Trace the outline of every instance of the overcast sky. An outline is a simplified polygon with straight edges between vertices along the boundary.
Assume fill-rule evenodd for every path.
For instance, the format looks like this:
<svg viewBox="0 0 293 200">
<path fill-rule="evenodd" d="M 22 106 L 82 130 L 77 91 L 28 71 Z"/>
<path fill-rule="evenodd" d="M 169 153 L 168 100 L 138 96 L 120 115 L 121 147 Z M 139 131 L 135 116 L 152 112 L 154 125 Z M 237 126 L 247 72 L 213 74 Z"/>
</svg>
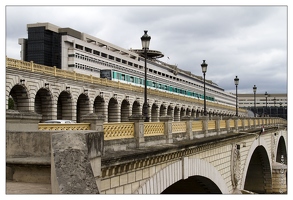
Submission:
<svg viewBox="0 0 293 200">
<path fill-rule="evenodd" d="M 285 4 L 272 6 L 194 6 L 83 6 L 6 6 L 6 55 L 11 58 L 20 59 L 20 45 L 18 45 L 18 38 L 27 38 L 27 24 L 41 22 L 48 22 L 63 28 L 68 27 L 91 35 L 126 49 L 142 49 L 140 39 L 146 29 L 151 37 L 150 49 L 160 51 L 166 56 L 158 60 L 172 64 L 176 64 L 181 69 L 189 71 L 196 75 L 202 76 L 201 64 L 204 59 L 208 65 L 206 79 L 211 80 L 227 91 L 235 93 L 234 77 L 239 77 L 238 93 L 253 93 L 252 86 L 257 85 L 257 93 L 262 94 L 266 91 L 270 94 L 281 93 L 287 93 L 288 69 L 288 8 Z"/>
</svg>

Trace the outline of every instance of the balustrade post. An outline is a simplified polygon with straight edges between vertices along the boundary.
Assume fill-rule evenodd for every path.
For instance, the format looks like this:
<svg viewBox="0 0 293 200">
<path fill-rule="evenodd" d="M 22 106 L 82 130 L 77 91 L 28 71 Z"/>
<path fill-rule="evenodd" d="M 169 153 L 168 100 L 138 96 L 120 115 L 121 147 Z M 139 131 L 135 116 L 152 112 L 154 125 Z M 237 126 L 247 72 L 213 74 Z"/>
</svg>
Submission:
<svg viewBox="0 0 293 200">
<path fill-rule="evenodd" d="M 33 61 L 30 61 L 31 69 L 32 72 L 34 72 L 34 65 Z"/>
<path fill-rule="evenodd" d="M 105 116 L 101 115 L 98 115 L 94 113 L 89 113 L 89 114 L 81 116 L 81 122 L 84 123 L 90 123 L 90 128 L 91 130 L 95 130 L 99 132 L 103 132 L 104 131 L 103 127 Z"/>
<path fill-rule="evenodd" d="M 134 122 L 134 135 L 136 142 L 136 147 L 138 148 L 143 147 L 145 146 L 144 131 L 144 116 L 139 114 L 137 115 L 133 115 L 129 116 L 129 122 Z"/>
<path fill-rule="evenodd" d="M 185 121 L 186 121 L 186 133 L 187 139 L 191 140 L 193 139 L 192 124 L 192 117 L 190 116 L 185 116 L 180 120 Z"/>
<path fill-rule="evenodd" d="M 245 118 L 241 118 L 240 120 L 241 122 L 242 130 L 245 130 Z"/>
<path fill-rule="evenodd" d="M 208 124 L 209 116 L 208 115 L 206 116 L 202 116 L 198 118 L 201 120 L 202 120 L 203 126 L 203 130 L 202 131 L 204 135 L 204 137 L 207 137 L 208 131 Z"/>
<path fill-rule="evenodd" d="M 230 123 L 231 119 L 229 118 L 227 119 L 225 119 L 226 123 L 226 130 L 228 134 L 230 131 Z M 233 119 L 232 118 L 232 120 L 233 120 Z"/>
<path fill-rule="evenodd" d="M 173 119 L 172 117 L 167 115 L 168 116 L 164 116 L 160 117 L 160 121 L 164 122 L 164 134 L 166 138 L 166 143 L 173 143 L 172 132 L 172 119 Z"/>
<path fill-rule="evenodd" d="M 237 117 L 232 117 L 232 118 L 234 121 L 235 132 L 237 133 L 239 130 L 238 124 L 239 118 Z"/>
<path fill-rule="evenodd" d="M 220 126 L 220 117 L 216 116 L 212 118 L 214 119 L 216 123 L 215 126 L 217 134 L 218 135 L 220 135 L 221 131 Z"/>
</svg>

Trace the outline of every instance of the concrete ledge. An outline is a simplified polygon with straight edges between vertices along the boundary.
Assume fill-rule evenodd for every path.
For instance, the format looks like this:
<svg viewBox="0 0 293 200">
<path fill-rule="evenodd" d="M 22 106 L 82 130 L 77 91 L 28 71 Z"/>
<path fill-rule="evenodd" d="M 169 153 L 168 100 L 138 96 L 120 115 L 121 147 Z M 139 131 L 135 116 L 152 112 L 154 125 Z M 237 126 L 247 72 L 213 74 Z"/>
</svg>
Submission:
<svg viewBox="0 0 293 200">
<path fill-rule="evenodd" d="M 50 165 L 51 163 L 51 157 L 19 157 L 15 158 L 6 158 L 6 164 L 10 164 L 25 165 Z"/>
</svg>

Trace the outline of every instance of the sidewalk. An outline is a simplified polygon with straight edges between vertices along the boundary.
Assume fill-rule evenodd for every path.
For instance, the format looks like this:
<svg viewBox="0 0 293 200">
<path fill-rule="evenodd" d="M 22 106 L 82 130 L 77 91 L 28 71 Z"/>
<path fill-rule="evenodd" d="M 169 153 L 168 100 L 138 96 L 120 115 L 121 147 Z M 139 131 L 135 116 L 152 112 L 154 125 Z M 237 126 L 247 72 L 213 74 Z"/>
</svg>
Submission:
<svg viewBox="0 0 293 200">
<path fill-rule="evenodd" d="M 51 184 L 38 183 L 34 183 L 16 182 L 6 180 L 6 195 L 13 194 L 52 194 L 51 188 Z"/>
</svg>

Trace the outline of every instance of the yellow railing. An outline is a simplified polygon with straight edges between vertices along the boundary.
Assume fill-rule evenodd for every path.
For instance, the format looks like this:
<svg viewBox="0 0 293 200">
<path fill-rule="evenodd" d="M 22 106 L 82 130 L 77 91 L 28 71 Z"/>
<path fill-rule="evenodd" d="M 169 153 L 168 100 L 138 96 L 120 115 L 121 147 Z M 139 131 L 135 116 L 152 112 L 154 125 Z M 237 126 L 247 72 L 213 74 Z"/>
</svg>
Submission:
<svg viewBox="0 0 293 200">
<path fill-rule="evenodd" d="M 179 133 L 186 132 L 186 122 L 173 122 L 172 125 L 172 133 Z"/>
<path fill-rule="evenodd" d="M 104 140 L 120 139 L 127 138 L 133 138 L 134 136 L 134 122 L 124 122 L 120 123 L 106 123 L 103 125 L 104 131 Z"/>
<path fill-rule="evenodd" d="M 216 121 L 214 120 L 209 120 L 208 123 L 208 130 L 211 130 L 216 128 L 216 123 L 215 125 Z"/>
<path fill-rule="evenodd" d="M 192 131 L 202 131 L 203 130 L 203 126 L 202 121 L 193 121 L 192 124 Z"/>
<path fill-rule="evenodd" d="M 59 124 L 47 123 L 39 123 L 38 125 L 38 129 L 41 130 L 51 131 L 60 130 L 90 130 L 90 124 L 88 123 L 76 123 L 70 124 L 72 123 L 65 124 L 67 123 L 63 124 L 57 123 Z"/>
<path fill-rule="evenodd" d="M 144 125 L 144 136 L 151 136 L 160 135 L 164 135 L 164 122 L 145 122 Z"/>
<path fill-rule="evenodd" d="M 135 86 L 130 84 L 122 83 L 105 79 L 98 78 L 91 75 L 87 75 L 66 70 L 62 70 L 55 67 L 51 67 L 43 65 L 33 63 L 33 61 L 29 62 L 18 60 L 6 57 L 6 67 L 10 67 L 34 72 L 43 73 L 49 75 L 61 77 L 75 80 L 108 86 L 137 92 L 141 93 L 145 88 L 141 86 Z M 147 89 L 148 94 L 151 94 L 168 98 L 181 100 L 182 101 L 186 101 L 194 103 L 203 104 L 204 100 L 197 99 L 176 94 L 173 94 L 163 91 Z M 212 102 L 206 101 L 207 106 L 209 106 L 229 110 L 234 111 L 235 108 L 232 106 L 224 105 Z M 247 112 L 243 109 L 239 109 L 239 112 Z"/>
<path fill-rule="evenodd" d="M 230 128 L 231 128 L 235 127 L 235 123 L 234 120 L 230 120 Z"/>
<path fill-rule="evenodd" d="M 226 128 L 226 121 L 224 120 L 220 120 L 220 129 Z"/>
</svg>

